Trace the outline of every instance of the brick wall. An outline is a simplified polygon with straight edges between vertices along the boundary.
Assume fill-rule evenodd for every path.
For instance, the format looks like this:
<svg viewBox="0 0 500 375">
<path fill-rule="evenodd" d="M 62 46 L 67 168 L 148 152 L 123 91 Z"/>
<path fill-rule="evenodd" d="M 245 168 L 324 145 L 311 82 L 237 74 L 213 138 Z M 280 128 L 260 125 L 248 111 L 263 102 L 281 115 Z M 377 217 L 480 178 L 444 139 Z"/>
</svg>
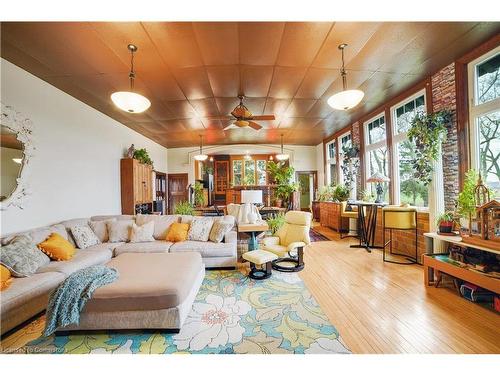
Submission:
<svg viewBox="0 0 500 375">
<path fill-rule="evenodd" d="M 360 124 L 359 122 L 355 122 L 352 126 L 351 135 L 352 133 L 352 139 L 353 145 L 356 144 L 359 148 L 361 143 L 360 132 Z M 361 177 L 362 179 L 361 172 L 362 174 L 361 168 L 358 168 L 358 170 L 356 176 L 356 188 L 357 198 L 361 200 L 361 192 L 364 190 L 361 184 Z"/>
<path fill-rule="evenodd" d="M 442 145 L 443 157 L 444 194 L 445 210 L 454 210 L 456 198 L 459 192 L 459 169 L 456 110 L 455 68 L 455 64 L 452 63 L 439 71 L 431 77 L 432 87 L 432 101 L 434 113 L 446 109 L 451 111 L 452 115 L 452 120 L 448 127 L 448 133 L 446 142 Z"/>
</svg>

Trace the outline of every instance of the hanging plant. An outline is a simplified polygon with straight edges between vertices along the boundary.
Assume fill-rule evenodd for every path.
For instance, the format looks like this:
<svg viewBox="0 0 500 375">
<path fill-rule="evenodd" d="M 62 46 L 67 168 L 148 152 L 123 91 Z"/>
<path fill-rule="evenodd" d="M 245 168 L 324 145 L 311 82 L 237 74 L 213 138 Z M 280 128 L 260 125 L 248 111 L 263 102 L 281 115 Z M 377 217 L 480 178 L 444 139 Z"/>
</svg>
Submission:
<svg viewBox="0 0 500 375">
<path fill-rule="evenodd" d="M 411 122 L 411 126 L 407 134 L 410 141 L 414 143 L 415 147 L 415 153 L 413 158 L 410 162 L 413 170 L 413 178 L 422 182 L 426 187 L 432 181 L 433 162 L 438 160 L 439 153 L 441 144 L 446 140 L 447 130 L 446 125 L 451 121 L 451 111 L 444 110 L 430 114 L 423 114 L 417 113 Z"/>
</svg>

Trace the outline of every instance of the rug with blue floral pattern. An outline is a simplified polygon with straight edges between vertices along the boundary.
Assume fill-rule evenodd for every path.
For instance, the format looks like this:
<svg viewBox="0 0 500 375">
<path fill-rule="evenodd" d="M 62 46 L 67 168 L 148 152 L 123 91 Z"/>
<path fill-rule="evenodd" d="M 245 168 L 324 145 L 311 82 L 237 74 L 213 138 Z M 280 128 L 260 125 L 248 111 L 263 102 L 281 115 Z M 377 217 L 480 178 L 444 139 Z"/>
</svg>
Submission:
<svg viewBox="0 0 500 375">
<path fill-rule="evenodd" d="M 20 351 L 30 353 L 165 353 L 239 354 L 312 353 L 351 353 L 343 343 L 336 328 L 332 325 L 297 274 L 274 272 L 270 279 L 259 281 L 253 280 L 237 271 L 208 271 L 188 317 L 179 334 L 172 334 L 136 331 L 77 334 L 65 336 L 40 337 L 26 344 Z M 24 329 L 31 329 L 30 335 L 38 330 L 42 331 L 45 320 L 41 317 Z"/>
</svg>

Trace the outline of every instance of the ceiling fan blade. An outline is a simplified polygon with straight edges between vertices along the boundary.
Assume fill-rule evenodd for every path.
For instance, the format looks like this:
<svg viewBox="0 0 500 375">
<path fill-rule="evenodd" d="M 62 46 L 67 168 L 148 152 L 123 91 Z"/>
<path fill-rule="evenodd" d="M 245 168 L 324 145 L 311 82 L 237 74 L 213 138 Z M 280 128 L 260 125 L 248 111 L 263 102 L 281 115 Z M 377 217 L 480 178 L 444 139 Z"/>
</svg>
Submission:
<svg viewBox="0 0 500 375">
<path fill-rule="evenodd" d="M 273 115 L 261 115 L 259 116 L 254 116 L 250 118 L 253 120 L 275 120 L 275 116 Z"/>
<path fill-rule="evenodd" d="M 259 130 L 263 127 L 262 126 L 252 121 L 249 121 L 248 124 L 248 126 L 255 130 Z"/>
</svg>

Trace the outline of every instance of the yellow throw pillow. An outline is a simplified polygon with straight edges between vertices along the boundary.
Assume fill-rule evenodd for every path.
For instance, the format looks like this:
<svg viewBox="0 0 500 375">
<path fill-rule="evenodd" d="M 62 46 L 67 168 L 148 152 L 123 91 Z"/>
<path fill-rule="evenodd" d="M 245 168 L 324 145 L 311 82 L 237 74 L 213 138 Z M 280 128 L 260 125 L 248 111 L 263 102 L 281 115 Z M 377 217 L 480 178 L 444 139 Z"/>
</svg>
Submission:
<svg viewBox="0 0 500 375">
<path fill-rule="evenodd" d="M 75 247 L 68 241 L 63 237 L 57 233 L 52 233 L 45 241 L 37 245 L 39 249 L 47 255 L 53 260 L 62 261 L 68 260 L 72 258 L 75 252 Z"/>
<path fill-rule="evenodd" d="M 11 273 L 9 269 L 2 265 L 0 265 L 0 279 L 1 283 L 0 286 L 0 290 L 4 290 L 8 288 L 10 285 L 12 281 L 12 278 Z"/>
<path fill-rule="evenodd" d="M 189 224 L 185 223 L 173 223 L 170 227 L 169 229 L 166 237 L 166 241 L 175 242 L 179 242 L 184 241 L 187 239 L 189 228 Z"/>
</svg>

